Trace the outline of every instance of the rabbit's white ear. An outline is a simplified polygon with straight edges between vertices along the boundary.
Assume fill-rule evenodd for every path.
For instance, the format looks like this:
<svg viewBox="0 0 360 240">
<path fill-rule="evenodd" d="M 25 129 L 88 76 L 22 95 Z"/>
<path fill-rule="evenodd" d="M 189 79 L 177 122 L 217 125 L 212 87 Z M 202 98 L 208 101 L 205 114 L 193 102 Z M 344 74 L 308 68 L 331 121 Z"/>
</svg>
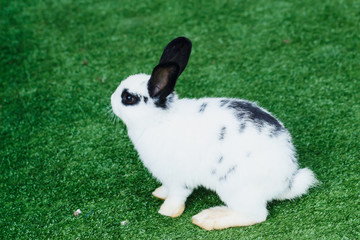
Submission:
<svg viewBox="0 0 360 240">
<path fill-rule="evenodd" d="M 163 100 L 171 93 L 173 92 L 175 85 L 177 79 L 179 74 L 179 65 L 173 62 L 170 62 L 166 63 L 160 64 L 155 67 L 153 71 L 150 79 L 148 83 L 148 88 L 149 94 L 151 98 L 157 98 Z"/>
<path fill-rule="evenodd" d="M 179 65 L 179 69 L 178 76 L 182 73 L 186 66 L 188 62 L 191 52 L 192 45 L 191 41 L 187 38 L 183 37 L 178 37 L 170 42 L 165 48 L 161 57 L 159 64 L 167 63 L 172 62 L 176 63 Z"/>
</svg>

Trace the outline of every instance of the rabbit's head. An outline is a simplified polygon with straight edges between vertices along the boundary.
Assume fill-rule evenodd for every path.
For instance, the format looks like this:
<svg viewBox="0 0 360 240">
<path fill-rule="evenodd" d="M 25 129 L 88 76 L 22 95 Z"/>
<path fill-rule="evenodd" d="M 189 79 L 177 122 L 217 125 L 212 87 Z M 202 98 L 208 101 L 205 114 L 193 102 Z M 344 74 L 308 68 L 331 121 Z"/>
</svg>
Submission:
<svg viewBox="0 0 360 240">
<path fill-rule="evenodd" d="M 121 82 L 121 83 L 111 97 L 111 102 L 114 113 L 123 120 L 127 126 L 130 122 L 142 120 L 150 114 L 155 114 L 159 111 L 163 111 L 169 109 L 171 106 L 171 102 L 176 100 L 177 97 L 174 92 L 174 89 L 176 81 L 187 65 L 190 56 L 192 44 L 190 40 L 184 37 L 179 37 L 170 42 L 165 48 L 158 65 L 153 70 L 151 76 L 146 74 L 140 74 L 132 75 Z"/>
</svg>

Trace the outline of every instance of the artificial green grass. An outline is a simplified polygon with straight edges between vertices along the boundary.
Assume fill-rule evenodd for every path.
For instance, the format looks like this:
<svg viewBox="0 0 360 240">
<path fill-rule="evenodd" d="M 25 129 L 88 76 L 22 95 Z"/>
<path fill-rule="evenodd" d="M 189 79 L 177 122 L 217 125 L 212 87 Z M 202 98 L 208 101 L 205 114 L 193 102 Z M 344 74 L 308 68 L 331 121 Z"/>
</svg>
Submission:
<svg viewBox="0 0 360 240">
<path fill-rule="evenodd" d="M 360 239 L 360 199 L 359 194 L 360 150 L 360 2 L 355 0 L 331 1 L 276 1 L 149 1 L 26 1 L 14 0 L 0 2 L 1 25 L 0 46 L 0 111 L 1 115 L 0 174 L 0 239 L 295 239 Z M 280 118 L 292 133 L 302 167 L 309 166 L 316 174 L 322 184 L 302 198 L 291 201 L 271 202 L 268 207 L 270 213 L 266 222 L 254 226 L 207 232 L 192 224 L 190 218 L 203 209 L 222 204 L 214 193 L 201 188 L 190 196 L 184 214 L 175 220 L 157 214 L 161 201 L 152 197 L 151 192 L 159 185 L 142 165 L 127 136 L 124 124 L 113 120 L 108 113 L 111 95 L 121 80 L 132 74 L 143 72 L 150 73 L 157 62 L 165 45 L 176 36 L 188 36 L 193 42 L 193 50 L 188 67 L 179 80 L 176 89 L 180 97 L 237 97 L 256 101 Z M 79 207 L 83 213 L 77 219 L 71 214 Z"/>
</svg>

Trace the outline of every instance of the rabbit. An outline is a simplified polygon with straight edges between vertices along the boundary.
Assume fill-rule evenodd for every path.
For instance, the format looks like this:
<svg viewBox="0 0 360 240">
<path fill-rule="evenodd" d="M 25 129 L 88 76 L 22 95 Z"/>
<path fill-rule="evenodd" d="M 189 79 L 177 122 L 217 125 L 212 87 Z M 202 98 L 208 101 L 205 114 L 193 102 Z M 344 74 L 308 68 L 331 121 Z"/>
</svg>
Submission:
<svg viewBox="0 0 360 240">
<path fill-rule="evenodd" d="M 174 90 L 176 81 L 187 65 L 190 56 L 192 45 L 191 41 L 184 37 L 178 37 L 170 42 L 165 48 L 158 64 L 153 70 L 151 75 L 143 74 L 132 75 L 122 81 L 110 98 L 113 111 L 126 125 L 128 134 L 144 165 L 162 185 L 153 192 L 153 196 L 164 200 L 158 213 L 166 216 L 177 217 L 183 213 L 186 199 L 197 187 L 202 186 L 216 192 L 225 205 L 206 209 L 192 217 L 192 223 L 206 230 L 252 225 L 265 221 L 268 215 L 267 202 L 274 200 L 294 199 L 306 193 L 317 181 L 313 172 L 307 168 L 299 169 L 295 151 L 290 134 L 283 124 L 266 110 L 251 101 L 232 98 L 221 98 L 179 99 Z"/>
</svg>

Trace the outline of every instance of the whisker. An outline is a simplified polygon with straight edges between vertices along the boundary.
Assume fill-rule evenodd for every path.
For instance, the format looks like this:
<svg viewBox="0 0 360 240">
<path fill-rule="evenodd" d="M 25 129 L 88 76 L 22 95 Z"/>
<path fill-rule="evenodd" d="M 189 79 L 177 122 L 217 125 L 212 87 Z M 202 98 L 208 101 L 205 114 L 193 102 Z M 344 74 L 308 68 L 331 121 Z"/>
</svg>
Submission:
<svg viewBox="0 0 360 240">
<path fill-rule="evenodd" d="M 107 113 L 111 113 L 113 110 L 112 111 L 112 106 L 111 105 L 106 108 L 107 109 Z"/>
<path fill-rule="evenodd" d="M 120 120 L 114 113 L 112 109 L 112 108 L 111 104 L 110 106 L 107 106 L 104 110 L 105 113 L 109 116 L 110 120 L 113 124 L 117 124 Z"/>
</svg>

